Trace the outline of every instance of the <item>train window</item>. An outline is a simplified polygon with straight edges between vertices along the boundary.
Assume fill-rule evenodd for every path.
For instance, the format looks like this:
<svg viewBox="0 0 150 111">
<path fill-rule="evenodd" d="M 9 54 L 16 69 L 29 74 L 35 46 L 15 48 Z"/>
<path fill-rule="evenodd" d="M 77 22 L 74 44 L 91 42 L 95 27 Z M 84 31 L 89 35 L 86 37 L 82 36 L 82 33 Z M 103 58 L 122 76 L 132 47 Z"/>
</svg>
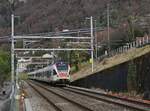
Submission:
<svg viewBox="0 0 150 111">
<path fill-rule="evenodd" d="M 45 77 L 47 77 L 47 73 L 49 72 L 45 71 Z"/>
<path fill-rule="evenodd" d="M 47 76 L 47 72 L 46 70 L 44 76 L 48 77 Z"/>
<path fill-rule="evenodd" d="M 45 77 L 45 73 L 47 72 L 43 72 L 43 77 Z"/>
<path fill-rule="evenodd" d="M 52 74 L 52 71 L 49 71 L 49 76 L 53 75 Z"/>
<path fill-rule="evenodd" d="M 44 77 L 45 72 L 42 72 L 42 77 Z"/>
<path fill-rule="evenodd" d="M 68 64 L 64 63 L 57 63 L 56 66 L 58 71 L 61 71 L 68 70 Z"/>
<path fill-rule="evenodd" d="M 48 72 L 46 70 L 45 75 L 46 77 Z"/>
<path fill-rule="evenodd" d="M 49 71 L 47 71 L 46 74 L 47 77 L 50 77 Z"/>
<path fill-rule="evenodd" d="M 54 69 L 53 71 L 53 75 L 57 75 L 57 73 Z"/>
<path fill-rule="evenodd" d="M 48 72 L 47 70 L 46 75 L 46 77 L 49 77 Z"/>
</svg>

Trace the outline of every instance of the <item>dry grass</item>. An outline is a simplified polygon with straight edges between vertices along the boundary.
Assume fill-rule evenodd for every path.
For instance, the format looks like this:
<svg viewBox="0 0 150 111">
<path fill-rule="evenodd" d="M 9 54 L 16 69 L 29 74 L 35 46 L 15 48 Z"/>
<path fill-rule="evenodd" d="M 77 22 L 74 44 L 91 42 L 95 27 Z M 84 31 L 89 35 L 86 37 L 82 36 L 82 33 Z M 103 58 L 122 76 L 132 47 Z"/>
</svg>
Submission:
<svg viewBox="0 0 150 111">
<path fill-rule="evenodd" d="M 122 54 L 119 54 L 112 57 L 103 59 L 101 62 L 96 61 L 94 64 L 94 71 L 92 74 L 91 67 L 90 65 L 87 65 L 87 67 L 85 67 L 81 70 L 76 73 L 72 74 L 71 76 L 71 80 L 74 81 L 78 79 L 82 78 L 95 73 L 98 72 L 99 72 L 112 67 L 123 63 L 133 59 L 141 56 L 146 54 L 150 52 L 150 45 L 147 45 L 147 46 L 140 48 L 136 48 L 129 50 L 129 51 Z"/>
</svg>

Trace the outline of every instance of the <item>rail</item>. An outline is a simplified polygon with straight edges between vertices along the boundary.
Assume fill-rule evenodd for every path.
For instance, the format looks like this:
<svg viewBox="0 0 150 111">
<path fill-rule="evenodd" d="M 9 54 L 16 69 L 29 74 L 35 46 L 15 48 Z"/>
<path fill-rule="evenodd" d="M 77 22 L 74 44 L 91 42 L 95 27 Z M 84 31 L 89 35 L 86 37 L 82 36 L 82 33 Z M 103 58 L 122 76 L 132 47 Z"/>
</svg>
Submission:
<svg viewBox="0 0 150 111">
<path fill-rule="evenodd" d="M 149 111 L 150 105 L 150 104 L 139 101 L 129 100 L 124 99 L 126 98 L 115 97 L 104 92 L 96 91 L 89 89 L 78 87 L 71 86 L 63 87 L 50 87 L 48 84 L 44 83 L 43 84 L 41 83 L 30 81 L 29 84 L 34 84 L 35 87 L 37 87 L 37 90 L 44 89 L 42 90 L 40 91 L 42 92 L 41 95 L 46 94 L 45 92 L 44 90 L 46 90 L 48 92 L 47 95 L 49 95 L 51 92 L 54 98 L 54 94 L 55 95 L 58 97 L 64 99 L 62 100 L 66 100 L 70 103 L 72 103 L 77 106 L 78 106 L 83 109 L 87 111 L 87 110 L 92 111 L 101 110 L 98 108 L 102 108 L 100 103 L 99 102 L 97 103 L 96 101 L 100 101 L 104 103 L 108 106 L 112 104 L 121 110 L 124 109 L 128 110 L 145 111 Z M 50 101 L 53 103 L 50 103 L 55 105 L 57 104 L 52 102 L 54 101 Z M 47 98 L 48 99 L 52 100 L 52 98 Z M 59 110 L 63 110 L 61 108 L 61 106 Z M 58 108 L 58 106 L 54 106 L 57 108 Z M 45 95 L 45 97 L 47 96 Z M 50 97 L 48 96 L 46 97 Z M 114 108 L 113 106 L 112 108 Z"/>
<path fill-rule="evenodd" d="M 100 100 L 105 101 L 109 103 L 117 104 L 117 105 L 126 107 L 132 109 L 142 111 L 149 111 L 150 105 L 150 103 L 145 103 L 144 101 L 140 100 L 141 101 L 137 100 L 129 99 L 116 96 L 111 95 L 104 92 L 94 90 L 78 87 L 72 86 L 68 86 L 63 89 L 65 89 L 73 92 L 83 94 L 81 95 L 86 95 L 93 98 Z"/>
</svg>

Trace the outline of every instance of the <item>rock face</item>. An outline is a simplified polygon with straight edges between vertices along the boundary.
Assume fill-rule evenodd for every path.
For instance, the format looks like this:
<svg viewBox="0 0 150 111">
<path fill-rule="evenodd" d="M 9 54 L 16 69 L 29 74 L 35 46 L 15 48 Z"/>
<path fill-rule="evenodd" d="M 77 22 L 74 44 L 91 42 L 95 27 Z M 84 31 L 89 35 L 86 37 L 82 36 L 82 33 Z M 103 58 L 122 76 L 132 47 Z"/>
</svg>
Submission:
<svg viewBox="0 0 150 111">
<path fill-rule="evenodd" d="M 145 55 L 128 62 L 124 63 L 114 67 L 108 69 L 94 74 L 84 78 L 74 81 L 72 84 L 76 85 L 90 88 L 92 87 L 99 88 L 116 91 L 130 91 L 135 90 L 138 92 L 145 92 L 146 90 L 150 90 L 150 81 L 149 83 L 150 77 L 150 53 L 149 53 Z"/>
</svg>

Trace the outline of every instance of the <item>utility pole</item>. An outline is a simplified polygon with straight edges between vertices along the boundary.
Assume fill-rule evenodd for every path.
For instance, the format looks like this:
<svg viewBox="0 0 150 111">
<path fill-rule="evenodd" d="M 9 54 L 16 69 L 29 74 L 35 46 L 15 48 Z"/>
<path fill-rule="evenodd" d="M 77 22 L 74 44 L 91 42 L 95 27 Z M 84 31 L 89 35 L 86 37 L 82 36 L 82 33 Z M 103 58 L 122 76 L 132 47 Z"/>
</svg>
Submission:
<svg viewBox="0 0 150 111">
<path fill-rule="evenodd" d="M 15 71 L 14 64 L 14 14 L 12 14 L 11 17 L 11 77 L 12 87 L 12 91 L 14 91 L 14 69 Z"/>
<path fill-rule="evenodd" d="M 16 84 L 18 84 L 19 80 L 18 82 L 19 70 L 19 64 L 17 59 L 16 73 Z M 16 56 L 16 58 L 17 58 L 17 57 Z"/>
<path fill-rule="evenodd" d="M 93 33 L 93 17 L 91 15 L 90 19 L 91 29 L 91 57 L 92 69 L 92 73 L 94 69 L 94 54 L 93 50 L 94 52 L 93 42 L 94 38 Z"/>
<path fill-rule="evenodd" d="M 109 6 L 111 5 L 107 4 L 107 35 L 108 33 L 107 37 L 108 36 L 107 40 L 108 38 L 107 42 L 108 52 L 108 56 L 110 52 L 110 17 L 109 19 L 110 15 L 109 9 L 110 11 Z"/>
</svg>

